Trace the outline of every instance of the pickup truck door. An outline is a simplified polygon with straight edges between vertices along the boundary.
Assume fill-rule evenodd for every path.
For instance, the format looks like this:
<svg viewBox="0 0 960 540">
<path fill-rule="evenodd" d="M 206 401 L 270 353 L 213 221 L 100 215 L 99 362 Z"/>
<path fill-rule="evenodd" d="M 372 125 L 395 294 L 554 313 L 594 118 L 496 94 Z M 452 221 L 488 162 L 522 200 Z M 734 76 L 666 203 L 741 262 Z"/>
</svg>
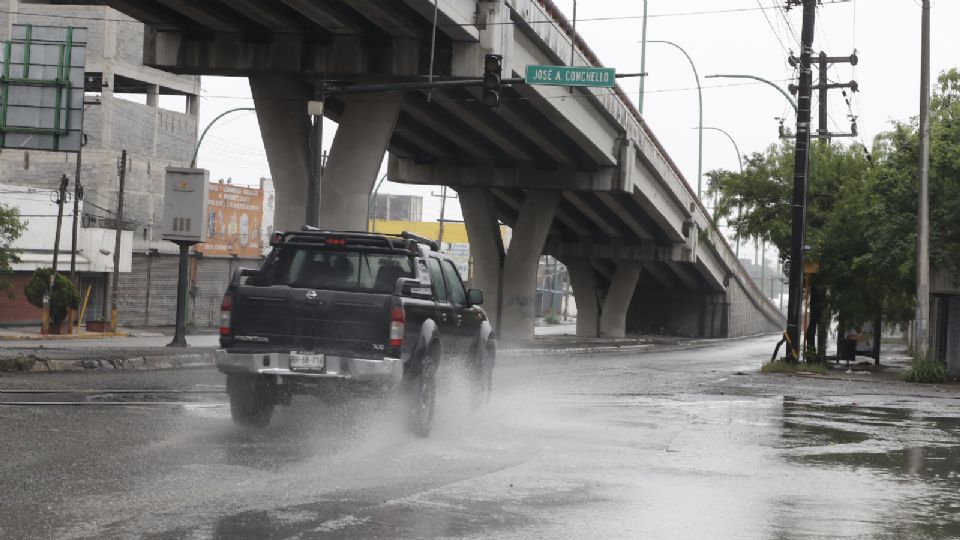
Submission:
<svg viewBox="0 0 960 540">
<path fill-rule="evenodd" d="M 457 320 L 454 307 L 450 301 L 450 296 L 443 275 L 439 259 L 433 256 L 429 256 L 428 263 L 432 280 L 437 312 L 437 323 L 440 330 L 443 353 L 457 354 L 460 349 Z"/>
<path fill-rule="evenodd" d="M 467 295 L 458 271 L 451 260 L 443 260 L 442 265 L 444 274 L 446 278 L 449 294 L 455 313 L 457 323 L 458 349 L 460 353 L 468 353 L 474 344 L 482 321 L 479 308 L 467 306 Z"/>
</svg>

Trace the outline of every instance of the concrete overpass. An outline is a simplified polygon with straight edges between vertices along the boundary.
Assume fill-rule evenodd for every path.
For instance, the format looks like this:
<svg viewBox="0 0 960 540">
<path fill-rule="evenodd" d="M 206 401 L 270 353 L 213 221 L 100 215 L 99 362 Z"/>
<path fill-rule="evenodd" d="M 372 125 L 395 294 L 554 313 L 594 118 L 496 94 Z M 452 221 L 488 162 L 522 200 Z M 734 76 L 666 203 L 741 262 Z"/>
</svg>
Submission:
<svg viewBox="0 0 960 540">
<path fill-rule="evenodd" d="M 385 151 L 390 151 L 389 172 L 393 181 L 449 185 L 459 192 L 475 260 L 475 284 L 486 291 L 488 309 L 506 340 L 532 337 L 536 268 L 540 253 L 552 254 L 568 265 L 580 314 L 577 331 L 580 336 L 621 336 L 627 331 L 660 332 L 711 337 L 746 335 L 783 329 L 783 317 L 752 282 L 722 237 L 713 229 L 705 209 L 637 111 L 620 90 L 517 85 L 504 90 L 502 106 L 494 110 L 482 104 L 477 88 L 327 97 L 325 114 L 340 124 L 320 187 L 319 225 L 332 228 L 364 229 L 368 197 Z M 100 0 L 104 3 L 145 23 L 144 63 L 176 73 L 248 76 L 277 193 L 276 228 L 300 227 L 311 181 L 311 129 L 306 103 L 319 97 L 324 85 L 422 81 L 430 71 L 434 0 Z M 503 54 L 505 77 L 521 77 L 527 64 L 564 64 L 569 60 L 572 29 L 551 0 L 438 0 L 433 74 L 440 80 L 481 77 L 484 53 Z M 577 36 L 576 65 L 600 65 L 588 46 Z M 514 236 L 507 250 L 496 233 L 498 220 L 513 226 Z M 35 3 L 86 4 L 93 0 L 31 0 Z"/>
</svg>

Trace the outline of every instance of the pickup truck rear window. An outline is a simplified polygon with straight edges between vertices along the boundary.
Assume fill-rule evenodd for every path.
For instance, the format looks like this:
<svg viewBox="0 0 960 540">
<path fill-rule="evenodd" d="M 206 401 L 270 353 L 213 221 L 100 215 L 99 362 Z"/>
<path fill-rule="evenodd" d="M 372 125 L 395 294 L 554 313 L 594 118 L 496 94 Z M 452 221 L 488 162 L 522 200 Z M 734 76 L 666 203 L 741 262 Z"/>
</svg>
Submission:
<svg viewBox="0 0 960 540">
<path fill-rule="evenodd" d="M 398 278 L 414 278 L 412 257 L 404 254 L 386 254 L 366 252 L 332 251 L 321 249 L 297 248 L 281 248 L 277 255 L 263 272 L 264 285 L 283 285 L 298 288 L 386 293 L 393 292 Z"/>
</svg>

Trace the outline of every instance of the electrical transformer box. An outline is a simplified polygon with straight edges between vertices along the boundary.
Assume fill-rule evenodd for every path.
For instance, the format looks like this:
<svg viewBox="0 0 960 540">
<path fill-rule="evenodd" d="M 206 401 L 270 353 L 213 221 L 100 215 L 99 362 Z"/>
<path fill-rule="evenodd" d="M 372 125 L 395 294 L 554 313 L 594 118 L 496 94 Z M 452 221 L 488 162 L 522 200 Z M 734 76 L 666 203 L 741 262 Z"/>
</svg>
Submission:
<svg viewBox="0 0 960 540">
<path fill-rule="evenodd" d="M 161 230 L 163 239 L 181 243 L 205 243 L 207 234 L 206 219 L 209 199 L 209 190 L 208 185 L 209 173 L 206 169 L 168 167 L 165 174 L 164 207 Z"/>
</svg>

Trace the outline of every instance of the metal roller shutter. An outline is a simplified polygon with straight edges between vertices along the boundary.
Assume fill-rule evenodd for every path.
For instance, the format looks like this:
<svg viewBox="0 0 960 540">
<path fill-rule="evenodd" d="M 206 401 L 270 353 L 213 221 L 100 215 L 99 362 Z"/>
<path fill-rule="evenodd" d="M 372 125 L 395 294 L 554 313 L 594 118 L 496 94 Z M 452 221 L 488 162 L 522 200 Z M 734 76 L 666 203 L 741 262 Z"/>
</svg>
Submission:
<svg viewBox="0 0 960 540">
<path fill-rule="evenodd" d="M 145 301 L 140 308 L 144 313 L 147 326 L 175 326 L 176 308 L 176 288 L 178 276 L 178 256 L 174 254 L 150 255 L 149 306 Z"/>
<path fill-rule="evenodd" d="M 147 254 L 132 254 L 131 272 L 119 274 L 117 302 L 119 324 L 126 326 L 139 326 L 147 324 L 145 320 L 143 307 L 147 294 L 147 271 L 149 263 Z M 98 310 L 91 313 L 99 314 L 103 312 Z"/>
</svg>

